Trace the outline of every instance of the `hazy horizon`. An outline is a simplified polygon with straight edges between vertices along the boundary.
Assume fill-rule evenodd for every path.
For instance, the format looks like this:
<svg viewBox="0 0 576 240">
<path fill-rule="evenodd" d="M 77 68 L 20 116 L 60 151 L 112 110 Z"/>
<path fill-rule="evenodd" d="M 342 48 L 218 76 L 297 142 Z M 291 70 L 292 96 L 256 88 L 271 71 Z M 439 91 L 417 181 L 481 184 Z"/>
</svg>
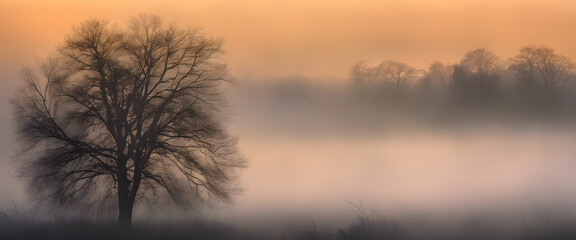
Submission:
<svg viewBox="0 0 576 240">
<path fill-rule="evenodd" d="M 514 214 L 533 209 L 553 207 L 565 209 L 567 214 L 576 215 L 576 175 L 569 170 L 576 169 L 576 130 L 562 125 L 532 123 L 523 119 L 500 125 L 487 121 L 464 126 L 419 125 L 400 118 L 400 123 L 387 128 L 375 124 L 387 111 L 372 114 L 358 104 L 345 102 L 358 99 L 344 97 L 353 65 L 364 60 L 373 65 L 389 58 L 425 70 L 434 60 L 449 64 L 458 63 L 468 51 L 485 47 L 505 60 L 517 55 L 521 48 L 528 45 L 547 46 L 572 59 L 576 59 L 576 1 L 564 0 L 460 1 L 440 0 L 378 1 L 302 1 L 279 2 L 259 0 L 237 1 L 174 1 L 70 1 L 3 0 L 0 4 L 0 156 L 0 210 L 29 204 L 24 192 L 24 184 L 11 161 L 18 148 L 15 133 L 15 121 L 9 101 L 22 85 L 19 73 L 23 67 L 53 54 L 74 26 L 87 19 L 98 18 L 123 26 L 129 18 L 140 13 L 150 13 L 181 26 L 200 27 L 208 35 L 223 38 L 226 53 L 221 60 L 228 65 L 228 78 L 237 80 L 238 86 L 227 86 L 232 114 L 227 123 L 232 133 L 240 137 L 239 149 L 249 160 L 249 166 L 241 172 L 240 182 L 245 192 L 235 197 L 233 204 L 205 210 L 208 218 L 245 224 L 244 218 L 253 218 L 255 222 L 300 220 L 331 219 L 337 224 L 355 213 L 349 202 L 363 202 L 367 208 L 377 208 L 390 216 L 400 216 L 411 211 L 439 215 L 452 211 L 456 215 L 491 209 L 502 214 L 504 208 Z M 318 98 L 279 99 L 284 82 L 304 82 L 311 85 L 302 88 L 318 93 Z"/>
</svg>

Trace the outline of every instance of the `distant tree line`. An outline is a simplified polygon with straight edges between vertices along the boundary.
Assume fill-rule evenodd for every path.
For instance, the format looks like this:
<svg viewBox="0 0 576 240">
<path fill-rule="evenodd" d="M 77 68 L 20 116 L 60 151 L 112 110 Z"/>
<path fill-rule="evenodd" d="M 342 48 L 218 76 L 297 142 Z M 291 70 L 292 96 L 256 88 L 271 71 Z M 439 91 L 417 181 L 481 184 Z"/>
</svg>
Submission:
<svg viewBox="0 0 576 240">
<path fill-rule="evenodd" d="M 356 88 L 368 90 L 377 93 L 394 93 L 394 94 L 411 92 L 428 93 L 444 93 L 448 96 L 453 96 L 461 100 L 477 101 L 501 99 L 515 99 L 531 104 L 553 102 L 571 91 L 567 86 L 570 81 L 576 80 L 576 65 L 573 60 L 556 52 L 551 48 L 544 46 L 532 46 L 524 46 L 517 55 L 509 59 L 504 60 L 485 48 L 481 48 L 470 51 L 456 64 L 446 64 L 439 62 L 433 62 L 427 70 L 419 70 L 405 63 L 392 60 L 386 60 L 375 66 L 370 66 L 363 61 L 355 64 L 351 70 L 350 80 Z"/>
</svg>

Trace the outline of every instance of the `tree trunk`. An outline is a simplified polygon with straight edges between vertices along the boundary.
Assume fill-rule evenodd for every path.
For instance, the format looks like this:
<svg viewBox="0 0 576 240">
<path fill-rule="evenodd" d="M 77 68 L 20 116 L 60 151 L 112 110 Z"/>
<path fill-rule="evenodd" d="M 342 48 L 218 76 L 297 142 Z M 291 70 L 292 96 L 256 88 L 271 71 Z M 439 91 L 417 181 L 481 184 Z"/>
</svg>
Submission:
<svg viewBox="0 0 576 240">
<path fill-rule="evenodd" d="M 134 202 L 129 196 L 130 191 L 129 190 L 129 182 L 127 178 L 126 169 L 121 167 L 120 166 L 118 177 L 118 225 L 122 228 L 128 229 L 131 228 L 132 217 L 132 213 Z"/>
<path fill-rule="evenodd" d="M 132 218 L 133 202 L 132 200 L 131 202 L 126 193 L 125 197 L 120 197 L 120 194 L 119 197 L 119 209 L 118 224 L 121 228 L 125 229 L 129 229 L 131 228 Z"/>
</svg>

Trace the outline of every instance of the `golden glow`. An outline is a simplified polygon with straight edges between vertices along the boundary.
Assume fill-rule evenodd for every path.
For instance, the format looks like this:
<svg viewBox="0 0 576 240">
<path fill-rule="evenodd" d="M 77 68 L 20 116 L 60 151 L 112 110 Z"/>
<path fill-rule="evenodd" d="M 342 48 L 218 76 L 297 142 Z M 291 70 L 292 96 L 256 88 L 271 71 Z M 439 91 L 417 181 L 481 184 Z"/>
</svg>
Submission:
<svg viewBox="0 0 576 240">
<path fill-rule="evenodd" d="M 227 52 L 226 61 L 230 64 L 231 74 L 241 78 L 250 77 L 271 77 L 298 74 L 313 77 L 332 77 L 345 79 L 352 64 L 360 60 L 378 61 L 388 57 L 409 63 L 419 68 L 425 68 L 433 61 L 456 62 L 469 50 L 480 47 L 488 48 L 505 58 L 513 56 L 522 46 L 530 44 L 542 44 L 550 46 L 574 59 L 576 52 L 576 2 L 570 0 L 458 1 L 451 0 L 369 1 L 320 0 L 316 1 L 266 1 L 260 0 L 238 1 L 169 1 L 73 1 L 69 0 L 53 1 L 28 1 L 4 0 L 0 5 L 0 49 L 2 61 L 15 60 L 26 62 L 33 57 L 41 57 L 51 52 L 73 25 L 87 18 L 100 18 L 123 24 L 129 17 L 142 12 L 157 14 L 170 21 L 201 27 L 210 33 L 225 38 Z"/>
</svg>

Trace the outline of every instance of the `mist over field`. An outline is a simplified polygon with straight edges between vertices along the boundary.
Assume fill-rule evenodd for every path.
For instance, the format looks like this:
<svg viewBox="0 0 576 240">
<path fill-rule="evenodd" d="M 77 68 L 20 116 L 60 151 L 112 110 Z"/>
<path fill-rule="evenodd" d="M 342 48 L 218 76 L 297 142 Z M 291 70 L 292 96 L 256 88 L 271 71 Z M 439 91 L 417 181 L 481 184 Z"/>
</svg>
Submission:
<svg viewBox="0 0 576 240">
<path fill-rule="evenodd" d="M 572 208 L 569 199 L 574 197 L 572 178 L 574 133 L 570 116 L 542 116 L 538 114 L 519 113 L 507 106 L 504 112 L 496 109 L 480 110 L 458 109 L 462 107 L 436 106 L 437 111 L 418 111 L 423 103 L 377 102 L 363 99 L 368 95 L 357 95 L 343 86 L 331 88 L 311 84 L 307 86 L 295 79 L 292 86 L 284 85 L 240 90 L 235 101 L 238 105 L 232 126 L 234 132 L 245 133 L 240 143 L 250 157 L 252 166 L 245 171 L 258 177 L 243 179 L 251 184 L 265 185 L 262 192 L 248 189 L 244 197 L 257 201 L 275 189 L 273 196 L 250 207 L 264 212 L 277 211 L 279 203 L 310 211 L 329 212 L 332 207 L 344 213 L 350 210 L 347 201 L 362 202 L 382 210 L 398 213 L 417 209 L 436 213 L 478 211 L 501 207 L 513 209 L 524 207 L 527 212 L 546 206 Z M 278 170 L 270 172 L 259 164 Z M 262 177 L 276 181 L 259 181 Z M 277 203 L 266 203 L 273 198 Z M 266 159 L 279 159 L 272 162 Z"/>
<path fill-rule="evenodd" d="M 295 1 L 284 3 L 261 1 L 143 1 L 139 4 L 127 2 L 13 1 L 0 2 L 0 239 L 78 239 L 159 239 L 308 239 L 573 239 L 576 235 L 576 53 L 576 4 L 570 0 L 465 2 L 416 0 L 404 1 Z"/>
</svg>

